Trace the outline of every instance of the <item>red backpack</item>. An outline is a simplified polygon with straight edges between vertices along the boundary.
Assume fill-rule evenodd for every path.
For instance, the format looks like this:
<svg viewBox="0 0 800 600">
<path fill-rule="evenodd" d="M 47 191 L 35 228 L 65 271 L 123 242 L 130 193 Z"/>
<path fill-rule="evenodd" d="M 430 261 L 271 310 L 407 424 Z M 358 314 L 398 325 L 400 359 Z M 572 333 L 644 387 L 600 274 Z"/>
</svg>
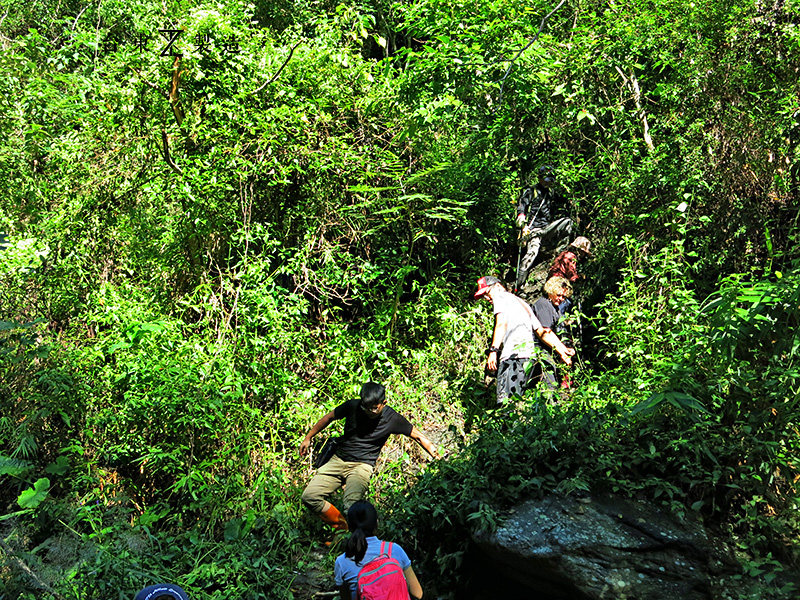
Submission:
<svg viewBox="0 0 800 600">
<path fill-rule="evenodd" d="M 386 542 L 382 541 L 379 556 L 366 563 L 359 571 L 357 581 L 357 600 L 406 600 L 410 599 L 406 580 L 399 562 L 391 557 L 392 543 L 388 543 L 388 553 L 384 551 Z"/>
</svg>

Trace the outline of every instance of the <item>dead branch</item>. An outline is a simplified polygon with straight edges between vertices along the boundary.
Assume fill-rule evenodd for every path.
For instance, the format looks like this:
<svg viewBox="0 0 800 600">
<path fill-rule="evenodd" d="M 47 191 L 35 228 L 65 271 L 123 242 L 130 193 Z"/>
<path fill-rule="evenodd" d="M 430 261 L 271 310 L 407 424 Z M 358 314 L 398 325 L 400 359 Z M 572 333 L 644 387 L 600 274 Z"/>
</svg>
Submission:
<svg viewBox="0 0 800 600">
<path fill-rule="evenodd" d="M 180 105 L 178 94 L 180 71 L 180 56 L 176 56 L 173 68 L 173 75 L 168 96 L 172 110 L 178 125 L 180 127 L 184 119 L 184 113 Z"/>
<path fill-rule="evenodd" d="M 519 57 L 525 51 L 538 39 L 545 24 L 554 13 L 559 10 L 566 0 L 561 0 L 557 6 L 548 14 L 542 19 L 538 30 L 535 36 L 521 49 L 517 53 L 511 60 L 501 81 L 500 93 L 497 104 L 498 108 L 502 104 L 502 100 L 505 82 L 515 62 Z M 496 112 L 497 108 L 496 106 L 493 112 Z"/>
<path fill-rule="evenodd" d="M 636 116 L 642 125 L 643 131 L 643 136 L 645 143 L 650 151 L 654 151 L 654 145 L 649 132 L 649 126 L 646 114 L 641 104 L 641 94 L 638 82 L 634 75 L 626 76 L 617 65 L 615 68 L 622 78 L 624 82 L 631 92 L 636 106 Z"/>
<path fill-rule="evenodd" d="M 63 596 L 54 590 L 49 586 L 19 558 L 15 554 L 13 550 L 5 541 L 0 538 L 0 547 L 10 560 L 20 568 L 26 575 L 32 579 L 39 588 L 52 595 L 57 600 L 66 600 Z"/>
<path fill-rule="evenodd" d="M 88 5 L 82 9 L 76 17 L 71 28 L 71 33 L 73 33 L 79 19 L 86 10 L 88 7 Z"/>
<path fill-rule="evenodd" d="M 290 50 L 289 54 L 286 59 L 274 75 L 266 82 L 250 94 L 254 95 L 261 91 L 265 87 L 275 81 L 278 77 L 291 58 L 295 49 L 298 47 L 301 42 L 297 42 Z"/>
<path fill-rule="evenodd" d="M 137 69 L 132 67 L 130 68 L 140 77 L 141 81 L 153 89 L 166 99 L 169 99 L 169 93 L 163 91 L 155 84 L 145 79 L 141 72 Z"/>
<path fill-rule="evenodd" d="M 182 171 L 173 161 L 170 154 L 169 149 L 169 144 L 167 134 L 165 129 L 162 129 L 163 156 L 168 165 L 179 175 L 183 175 Z"/>
</svg>

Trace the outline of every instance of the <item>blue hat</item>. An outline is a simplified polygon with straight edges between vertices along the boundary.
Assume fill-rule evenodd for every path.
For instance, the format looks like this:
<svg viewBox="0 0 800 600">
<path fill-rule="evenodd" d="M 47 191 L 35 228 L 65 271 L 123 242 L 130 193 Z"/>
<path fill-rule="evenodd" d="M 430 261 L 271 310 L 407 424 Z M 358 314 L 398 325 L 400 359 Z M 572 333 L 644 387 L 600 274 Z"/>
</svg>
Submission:
<svg viewBox="0 0 800 600">
<path fill-rule="evenodd" d="M 173 600 L 189 600 L 184 590 L 175 584 L 159 583 L 160 584 L 151 585 L 143 589 L 135 596 L 134 600 L 162 600 L 166 599 Z"/>
</svg>

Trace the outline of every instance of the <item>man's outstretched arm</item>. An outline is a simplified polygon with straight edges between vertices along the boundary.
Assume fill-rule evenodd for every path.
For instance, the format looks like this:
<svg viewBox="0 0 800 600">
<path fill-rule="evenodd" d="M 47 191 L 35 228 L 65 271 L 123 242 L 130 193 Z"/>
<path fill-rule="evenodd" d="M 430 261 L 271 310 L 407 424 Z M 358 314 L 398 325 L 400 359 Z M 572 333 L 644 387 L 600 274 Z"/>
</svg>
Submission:
<svg viewBox="0 0 800 600">
<path fill-rule="evenodd" d="M 409 436 L 419 444 L 432 458 L 436 459 L 440 458 L 436 450 L 431 442 L 414 426 L 412 426 L 412 430 Z"/>
<path fill-rule="evenodd" d="M 564 363 L 571 366 L 572 362 L 571 357 L 575 355 L 575 350 L 564 345 L 558 337 L 550 328 L 543 328 L 536 329 L 536 333 L 540 338 L 546 344 L 559 354 Z"/>
<path fill-rule="evenodd" d="M 332 422 L 335 420 L 334 412 L 331 411 L 320 419 L 310 430 L 302 442 L 299 448 L 299 452 L 300 456 L 304 456 L 307 453 L 314 435 L 315 436 L 323 430 Z"/>
</svg>

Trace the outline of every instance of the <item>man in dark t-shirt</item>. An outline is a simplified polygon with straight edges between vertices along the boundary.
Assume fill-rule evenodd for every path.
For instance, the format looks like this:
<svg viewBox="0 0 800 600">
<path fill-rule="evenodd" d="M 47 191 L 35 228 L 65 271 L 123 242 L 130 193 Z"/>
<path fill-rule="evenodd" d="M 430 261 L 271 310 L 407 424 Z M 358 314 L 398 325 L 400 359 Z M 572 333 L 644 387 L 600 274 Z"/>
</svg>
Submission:
<svg viewBox="0 0 800 600">
<path fill-rule="evenodd" d="M 402 434 L 414 439 L 432 458 L 438 458 L 438 454 L 430 441 L 404 417 L 386 404 L 385 389 L 380 383 L 368 382 L 362 386 L 359 399 L 346 401 L 324 416 L 312 427 L 299 447 L 299 454 L 304 457 L 308 452 L 313 438 L 335 420 L 344 419 L 344 432 L 331 459 L 319 469 L 302 494 L 302 501 L 311 511 L 319 515 L 322 520 L 338 530 L 348 530 L 344 515 L 353 503 L 364 498 L 378 457 L 389 436 L 393 434 Z M 325 498 L 344 485 L 344 507 L 343 514 Z"/>
</svg>

